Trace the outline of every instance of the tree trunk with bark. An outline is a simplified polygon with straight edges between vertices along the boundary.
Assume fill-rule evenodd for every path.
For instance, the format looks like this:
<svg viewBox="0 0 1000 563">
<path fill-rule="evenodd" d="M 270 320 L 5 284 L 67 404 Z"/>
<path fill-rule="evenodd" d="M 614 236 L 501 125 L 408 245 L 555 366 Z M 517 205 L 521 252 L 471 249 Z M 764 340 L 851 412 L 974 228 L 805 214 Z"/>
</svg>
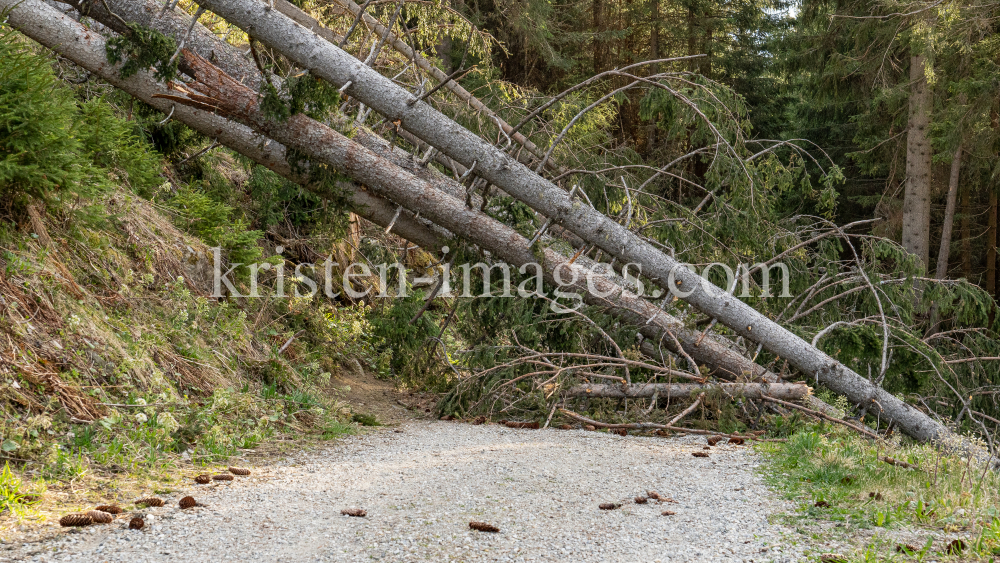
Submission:
<svg viewBox="0 0 1000 563">
<path fill-rule="evenodd" d="M 906 173 L 903 208 L 902 231 L 902 244 L 905 249 L 919 258 L 929 271 L 930 222 L 932 169 L 932 151 L 929 140 L 931 115 L 933 104 L 933 92 L 927 82 L 924 68 L 926 60 L 922 54 L 915 54 L 910 57 L 910 87 L 906 163 Z"/>
<path fill-rule="evenodd" d="M 998 219 L 997 215 L 998 207 L 998 198 L 996 192 L 991 188 L 987 213 L 988 228 L 986 234 L 986 243 L 987 247 L 986 262 L 986 291 L 996 299 L 997 293 L 997 233 Z"/>
<path fill-rule="evenodd" d="M 947 276 L 953 227 L 959 184 L 962 156 L 962 147 L 960 143 L 953 156 L 950 172 L 947 199 L 935 277 L 944 280 Z"/>
<path fill-rule="evenodd" d="M 594 384 L 584 384 L 573 386 L 567 391 L 568 395 L 578 397 L 627 399 L 659 397 L 664 398 L 689 398 L 695 393 L 708 392 L 717 389 L 730 396 L 751 399 L 759 399 L 764 396 L 790 401 L 801 400 L 810 395 L 810 388 L 804 384 L 785 383 L 771 384 L 749 383 L 725 383 L 708 385 L 688 384 L 647 383 L 630 385 Z"/>
<path fill-rule="evenodd" d="M 971 213 L 971 188 L 967 184 L 961 191 L 961 218 L 960 223 L 962 258 L 962 276 L 967 280 L 971 280 L 972 276 L 972 254 Z"/>
</svg>

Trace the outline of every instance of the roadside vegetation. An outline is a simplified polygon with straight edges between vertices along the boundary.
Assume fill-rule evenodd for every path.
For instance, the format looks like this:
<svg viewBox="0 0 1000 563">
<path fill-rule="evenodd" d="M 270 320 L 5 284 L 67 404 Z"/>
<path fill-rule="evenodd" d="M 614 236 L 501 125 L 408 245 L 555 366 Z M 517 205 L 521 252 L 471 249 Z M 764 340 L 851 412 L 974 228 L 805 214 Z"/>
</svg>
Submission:
<svg viewBox="0 0 1000 563">
<path fill-rule="evenodd" d="M 915 444 L 897 434 L 874 442 L 841 427 L 824 424 L 807 424 L 795 430 L 785 442 L 765 442 L 755 446 L 766 460 L 762 473 L 776 491 L 794 503 L 796 509 L 780 519 L 801 534 L 799 540 L 813 545 L 810 556 L 822 561 L 910 561 L 955 560 L 993 561 L 1000 553 L 1000 476 L 982 463 L 948 450 L 953 444 Z"/>
</svg>

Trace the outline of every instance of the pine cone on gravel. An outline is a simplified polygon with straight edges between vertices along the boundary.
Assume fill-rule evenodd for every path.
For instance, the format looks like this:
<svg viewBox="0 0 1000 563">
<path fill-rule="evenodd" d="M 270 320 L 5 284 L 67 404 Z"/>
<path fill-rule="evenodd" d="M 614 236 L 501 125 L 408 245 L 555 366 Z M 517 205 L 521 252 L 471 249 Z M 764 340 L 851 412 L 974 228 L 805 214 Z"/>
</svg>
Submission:
<svg viewBox="0 0 1000 563">
<path fill-rule="evenodd" d="M 340 514 L 355 517 L 366 517 L 367 513 L 366 510 L 354 508 L 350 509 L 343 509 Z"/>
<path fill-rule="evenodd" d="M 652 499 L 657 500 L 662 500 L 662 498 L 657 492 L 653 491 L 647 491 L 647 496 Z"/>
<path fill-rule="evenodd" d="M 114 516 L 106 512 L 98 510 L 87 511 L 86 515 L 90 517 L 93 523 L 104 524 L 108 524 L 114 522 Z"/>
<path fill-rule="evenodd" d="M 714 446 L 720 441 L 724 439 L 724 437 L 722 436 L 712 436 L 708 438 L 707 437 L 707 442 L 710 446 Z"/>
<path fill-rule="evenodd" d="M 648 500 L 646 497 L 645 497 L 638 496 L 634 498 L 634 502 L 637 504 L 646 504 Z"/>
<path fill-rule="evenodd" d="M 538 422 L 524 422 L 508 421 L 504 423 L 507 427 L 511 428 L 526 429 L 539 429 L 540 426 Z"/>
<path fill-rule="evenodd" d="M 602 510 L 613 510 L 618 508 L 622 505 L 615 503 L 603 503 L 598 506 Z"/>
<path fill-rule="evenodd" d="M 474 530 L 485 532 L 496 533 L 500 531 L 498 527 L 492 525 L 484 522 L 479 522 L 473 521 L 469 523 L 469 527 Z"/>
<path fill-rule="evenodd" d="M 210 483 L 212 477 L 206 474 L 202 474 L 195 477 L 194 480 L 197 484 L 206 484 Z"/>
<path fill-rule="evenodd" d="M 115 505 L 100 505 L 95 508 L 95 510 L 107 513 L 113 515 L 121 514 L 123 511 L 119 506 Z"/>
<path fill-rule="evenodd" d="M 220 474 L 212 476 L 212 479 L 218 481 L 230 481 L 234 480 L 234 479 L 233 475 L 225 474 Z"/>
<path fill-rule="evenodd" d="M 93 523 L 93 519 L 88 514 L 82 513 L 75 514 L 70 514 L 62 517 L 59 521 L 60 525 L 64 527 L 77 527 L 89 525 Z"/>
<path fill-rule="evenodd" d="M 230 473 L 239 476 L 249 476 L 251 473 L 249 469 L 243 468 L 233 467 L 229 467 L 228 469 Z"/>
<path fill-rule="evenodd" d="M 136 517 L 132 518 L 129 523 L 128 529 L 135 530 L 141 530 L 144 526 L 144 521 L 142 517 Z"/>
<path fill-rule="evenodd" d="M 560 429 L 565 430 L 571 430 L 572 428 L 572 426 L 568 424 L 563 424 L 559 426 Z"/>
<path fill-rule="evenodd" d="M 135 506 L 156 507 L 161 507 L 164 505 L 164 501 L 162 499 L 154 497 L 146 497 L 135 501 Z"/>
<path fill-rule="evenodd" d="M 728 439 L 728 443 L 731 444 L 736 445 L 740 445 L 744 444 L 745 439 L 741 438 L 736 437 Z"/>
<path fill-rule="evenodd" d="M 612 433 L 623 437 L 628 435 L 628 430 L 623 428 L 616 428 L 611 430 Z"/>
<path fill-rule="evenodd" d="M 179 500 L 179 505 L 182 510 L 194 507 L 198 504 L 195 499 L 191 496 L 186 496 Z"/>
<path fill-rule="evenodd" d="M 694 457 L 707 458 L 709 457 L 709 454 L 704 452 L 693 452 L 692 454 Z"/>
<path fill-rule="evenodd" d="M 676 512 L 667 510 L 662 512 L 661 515 L 666 516 L 671 516 L 676 514 Z"/>
</svg>

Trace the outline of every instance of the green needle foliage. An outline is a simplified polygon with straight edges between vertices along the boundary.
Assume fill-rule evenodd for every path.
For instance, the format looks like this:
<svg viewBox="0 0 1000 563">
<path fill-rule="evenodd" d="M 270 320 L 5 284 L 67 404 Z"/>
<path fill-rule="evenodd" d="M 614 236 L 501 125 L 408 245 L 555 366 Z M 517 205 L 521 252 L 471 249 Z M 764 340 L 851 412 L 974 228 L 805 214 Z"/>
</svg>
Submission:
<svg viewBox="0 0 1000 563">
<path fill-rule="evenodd" d="M 130 32 L 109 39 L 107 43 L 107 59 L 114 64 L 123 63 L 120 69 L 120 73 L 123 78 L 127 78 L 135 74 L 139 71 L 153 67 L 157 78 L 163 81 L 169 81 L 176 77 L 177 71 L 177 61 L 169 62 L 176 50 L 177 46 L 174 39 L 154 30 L 146 28 L 134 23 L 129 23 Z"/>
<path fill-rule="evenodd" d="M 0 212 L 15 213 L 34 199 L 57 203 L 69 194 L 84 196 L 94 192 L 103 182 L 98 171 L 85 156 L 85 144 L 80 137 L 83 123 L 78 117 L 79 111 L 72 91 L 59 81 L 52 70 L 50 57 L 41 55 L 18 34 L 8 28 L 0 28 L 0 203 Z"/>
</svg>

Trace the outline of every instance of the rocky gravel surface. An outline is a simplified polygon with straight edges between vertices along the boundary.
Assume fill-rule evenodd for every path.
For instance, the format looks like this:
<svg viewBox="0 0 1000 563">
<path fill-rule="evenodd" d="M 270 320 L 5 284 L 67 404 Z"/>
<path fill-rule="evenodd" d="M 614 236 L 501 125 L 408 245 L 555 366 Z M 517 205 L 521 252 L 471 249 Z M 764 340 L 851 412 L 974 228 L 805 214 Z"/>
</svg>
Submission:
<svg viewBox="0 0 1000 563">
<path fill-rule="evenodd" d="M 193 485 L 169 498 L 166 507 L 142 510 L 148 524 L 143 531 L 127 530 L 128 513 L 113 523 L 73 530 L 41 542 L 9 546 L 0 557 L 18 561 L 142 562 L 211 561 L 437 561 L 798 561 L 802 547 L 785 542 L 795 534 L 768 522 L 768 516 L 788 509 L 755 473 L 756 457 L 747 446 L 720 445 L 706 451 L 704 437 L 661 438 L 625 437 L 580 430 L 515 430 L 500 426 L 416 421 L 397 430 L 385 429 L 355 437 L 256 469 L 252 475 L 227 484 Z M 676 501 L 638 504 L 632 499 L 651 490 Z M 207 506 L 180 511 L 176 502 L 188 493 Z M 500 528 L 498 534 L 469 530 L 469 521 L 484 521 Z M 340 515 L 347 507 L 367 510 L 366 518 Z M 617 510 L 599 510 L 601 503 L 621 503 Z M 703 450 L 710 454 L 705 458 L 691 456 Z"/>
</svg>

